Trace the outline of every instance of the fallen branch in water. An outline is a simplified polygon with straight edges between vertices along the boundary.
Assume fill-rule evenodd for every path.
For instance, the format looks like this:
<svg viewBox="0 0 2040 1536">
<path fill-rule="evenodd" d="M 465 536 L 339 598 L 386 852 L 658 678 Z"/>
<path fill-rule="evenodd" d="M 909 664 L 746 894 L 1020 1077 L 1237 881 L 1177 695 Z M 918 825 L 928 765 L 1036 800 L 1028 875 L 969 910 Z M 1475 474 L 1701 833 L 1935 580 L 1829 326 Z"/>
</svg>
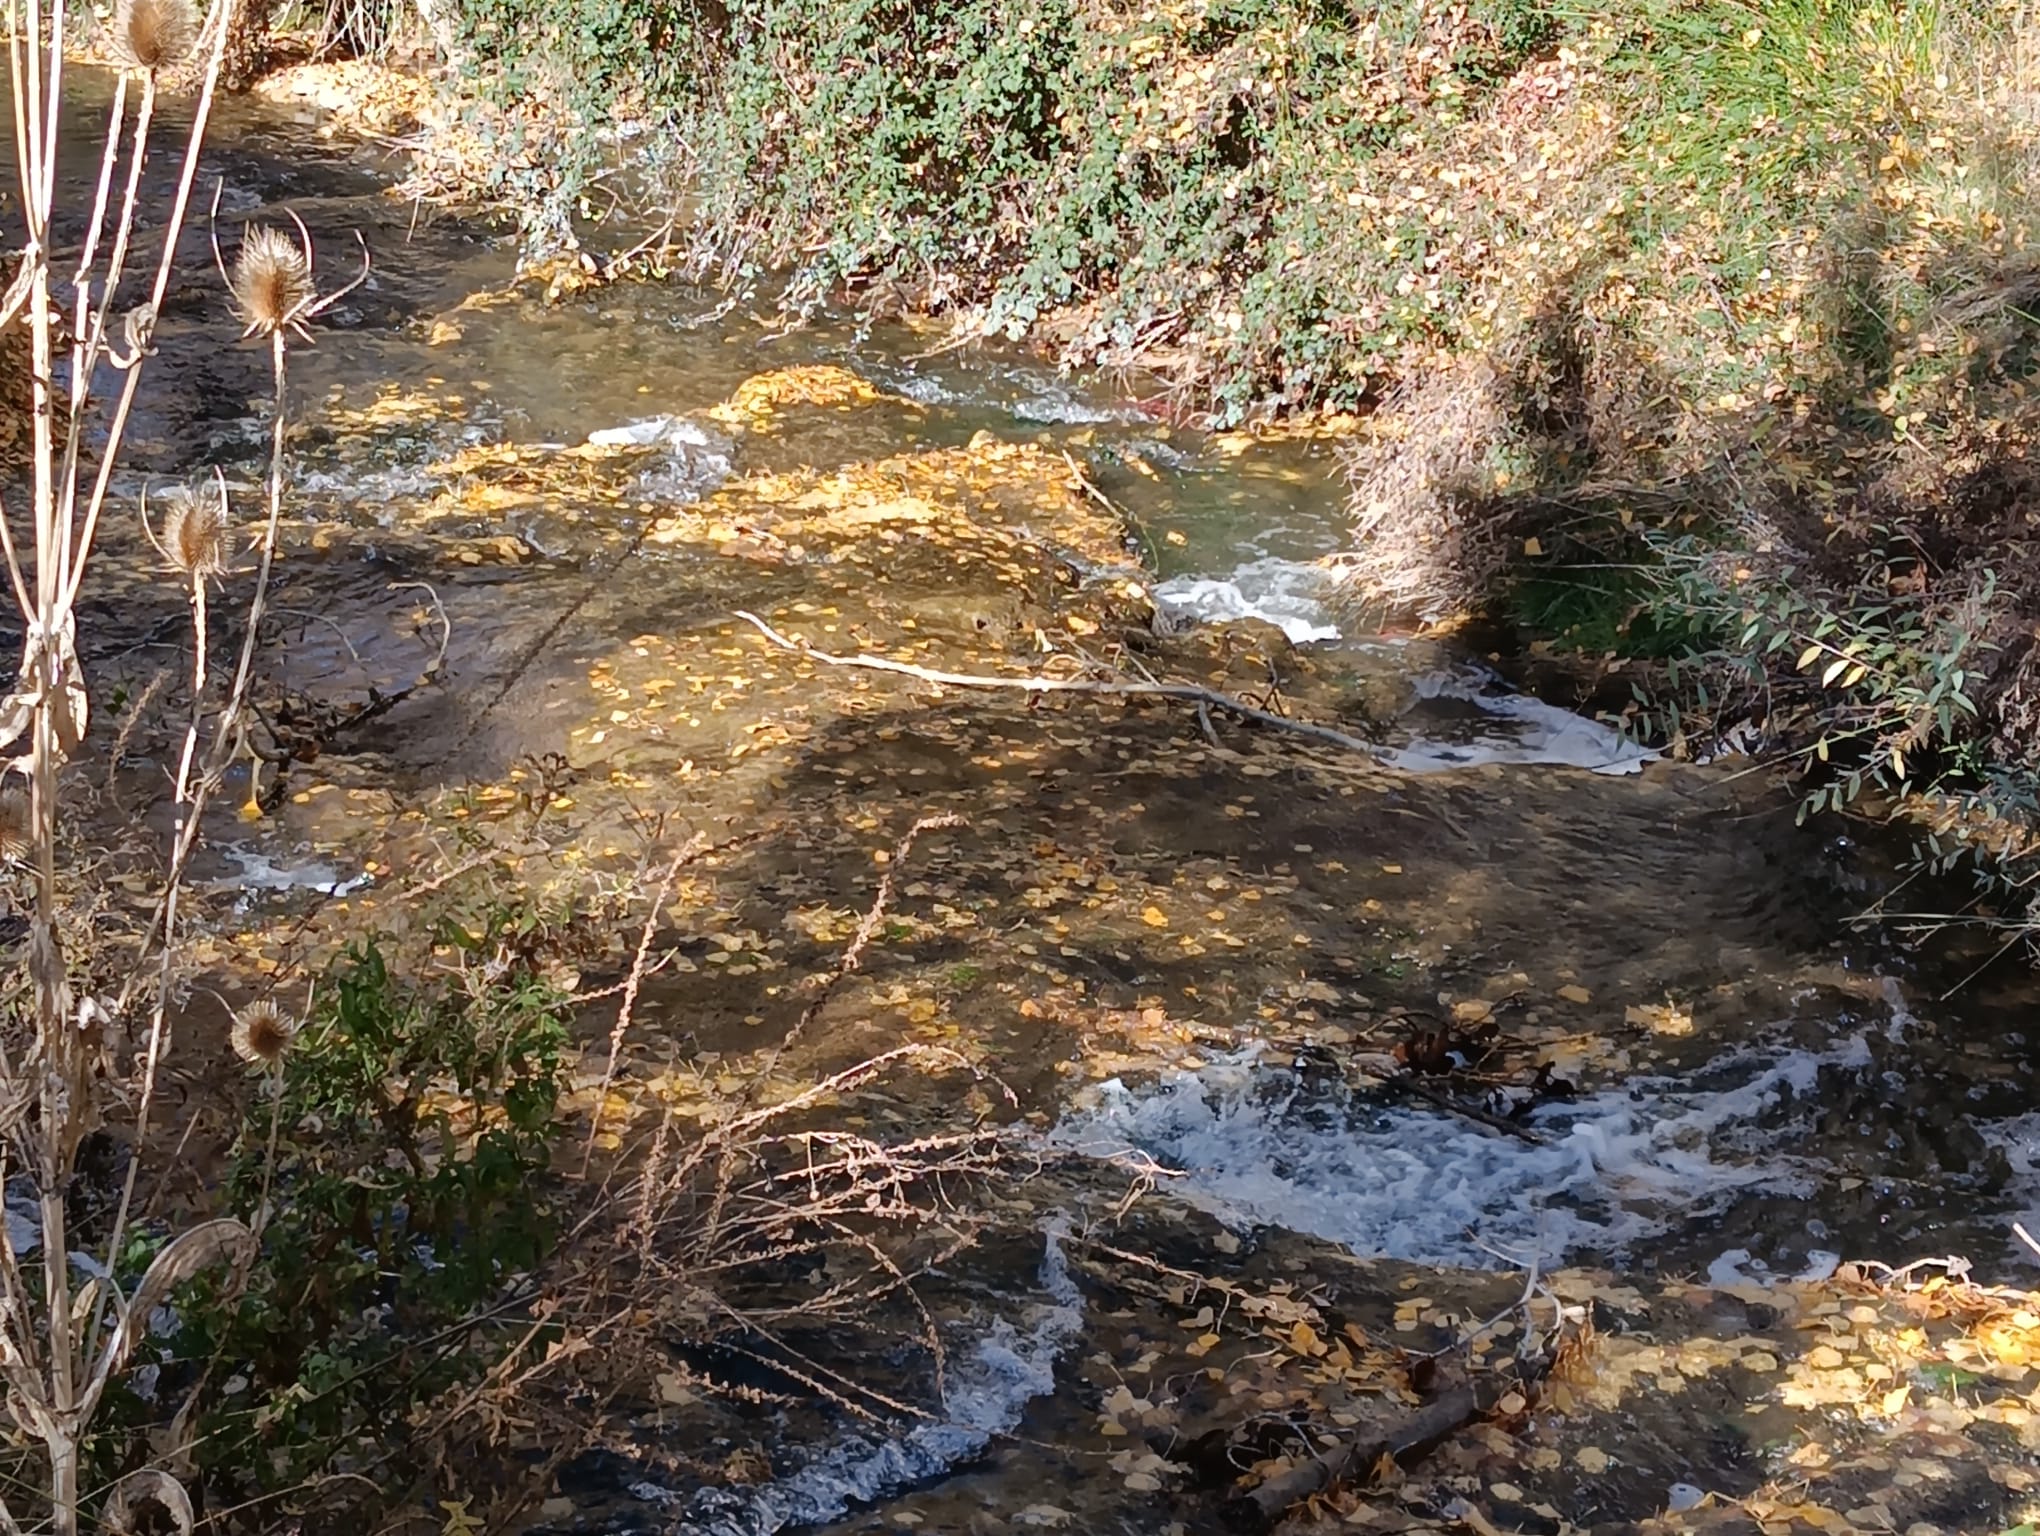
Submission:
<svg viewBox="0 0 2040 1536">
<path fill-rule="evenodd" d="M 941 686 L 983 690 L 1011 690 L 1035 694 L 1070 693 L 1107 697 L 1172 699 L 1197 705 L 1203 722 L 1208 724 L 1208 711 L 1217 710 L 1249 722 L 1316 739 L 1352 751 L 1375 754 L 1379 746 L 1327 726 L 1290 719 L 1249 704 L 1235 696 L 1194 684 L 1032 676 L 1007 677 L 950 672 L 863 654 L 844 655 L 818 650 L 808 643 L 786 637 L 754 613 L 740 610 L 736 615 L 751 624 L 775 647 L 808 657 L 826 666 L 889 672 Z"/>
<path fill-rule="evenodd" d="M 1228 1525 L 1254 1533 L 1271 1530 L 1294 1508 L 1346 1481 L 1371 1482 L 1385 1460 L 1405 1468 L 1420 1462 L 1449 1439 L 1488 1415 L 1504 1392 L 1482 1393 L 1469 1384 L 1448 1389 L 1442 1396 L 1393 1426 L 1372 1425 L 1354 1430 L 1335 1447 L 1310 1460 L 1299 1463 L 1228 1499 L 1223 1507 Z"/>
<path fill-rule="evenodd" d="M 1275 1528 L 1292 1510 L 1342 1484 L 1368 1486 L 1393 1467 L 1408 1470 L 1434 1453 L 1460 1432 L 1491 1418 L 1521 1412 L 1536 1400 L 1544 1384 L 1578 1340 L 1561 1317 L 1557 1330 L 1536 1355 L 1515 1358 L 1510 1367 L 1471 1377 L 1466 1364 L 1454 1362 L 1448 1380 L 1432 1385 L 1433 1400 L 1397 1421 L 1364 1423 L 1345 1432 L 1340 1441 L 1226 1499 L 1222 1511 L 1233 1528 L 1258 1534 Z M 1530 1296 L 1538 1290 L 1534 1266 L 1524 1300 L 1508 1310 L 1527 1309 Z"/>
<path fill-rule="evenodd" d="M 1533 1129 L 1457 1099 L 1418 1081 L 1407 1072 L 1378 1079 L 1384 1089 L 1411 1095 L 1443 1111 L 1464 1117 L 1482 1126 L 1533 1145 L 1546 1145 L 1546 1139 Z"/>
</svg>

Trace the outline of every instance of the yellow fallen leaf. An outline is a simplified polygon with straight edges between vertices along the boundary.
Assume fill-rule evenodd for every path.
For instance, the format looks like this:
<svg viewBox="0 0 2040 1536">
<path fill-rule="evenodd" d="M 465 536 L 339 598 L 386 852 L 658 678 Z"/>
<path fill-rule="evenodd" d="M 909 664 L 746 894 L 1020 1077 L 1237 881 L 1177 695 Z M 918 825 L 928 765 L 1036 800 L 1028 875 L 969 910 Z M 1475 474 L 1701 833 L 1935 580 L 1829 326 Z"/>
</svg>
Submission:
<svg viewBox="0 0 2040 1536">
<path fill-rule="evenodd" d="M 1571 984 L 1558 988 L 1557 997 L 1576 1004 L 1588 1004 L 1591 1000 L 1591 995 L 1588 990 L 1576 984 Z"/>
<path fill-rule="evenodd" d="M 1542 556 L 1543 551 L 1540 540 L 1534 537 L 1524 539 L 1523 552 L 1525 556 L 1532 557 Z"/>
<path fill-rule="evenodd" d="M 1143 922 L 1152 927 L 1163 928 L 1168 926 L 1169 920 L 1166 914 L 1156 906 L 1150 905 L 1143 910 L 1141 915 Z"/>
<path fill-rule="evenodd" d="M 1880 1403 L 1881 1412 L 1888 1416 L 1897 1414 L 1905 1407 L 1909 1398 L 1910 1384 L 1904 1384 L 1894 1388 L 1884 1394 Z"/>
</svg>

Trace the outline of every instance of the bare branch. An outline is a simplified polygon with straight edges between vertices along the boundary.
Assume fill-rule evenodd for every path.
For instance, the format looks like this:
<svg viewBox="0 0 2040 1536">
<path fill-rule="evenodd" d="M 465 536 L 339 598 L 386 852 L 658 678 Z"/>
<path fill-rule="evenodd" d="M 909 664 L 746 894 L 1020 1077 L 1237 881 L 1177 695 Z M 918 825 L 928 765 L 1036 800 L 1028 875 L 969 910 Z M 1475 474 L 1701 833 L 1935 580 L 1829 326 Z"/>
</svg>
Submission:
<svg viewBox="0 0 2040 1536">
<path fill-rule="evenodd" d="M 1159 683 L 1024 675 L 1009 677 L 949 672 L 873 656 L 832 654 L 786 637 L 753 612 L 739 611 L 736 616 L 753 625 L 772 645 L 831 667 L 864 669 L 891 673 L 942 686 L 980 690 L 1007 690 L 1039 695 L 1062 693 L 1119 698 L 1153 698 L 1187 702 L 1258 724 L 1362 753 L 1375 754 L 1379 746 L 1333 728 L 1282 716 L 1249 704 L 1235 696 L 1193 684 Z"/>
</svg>

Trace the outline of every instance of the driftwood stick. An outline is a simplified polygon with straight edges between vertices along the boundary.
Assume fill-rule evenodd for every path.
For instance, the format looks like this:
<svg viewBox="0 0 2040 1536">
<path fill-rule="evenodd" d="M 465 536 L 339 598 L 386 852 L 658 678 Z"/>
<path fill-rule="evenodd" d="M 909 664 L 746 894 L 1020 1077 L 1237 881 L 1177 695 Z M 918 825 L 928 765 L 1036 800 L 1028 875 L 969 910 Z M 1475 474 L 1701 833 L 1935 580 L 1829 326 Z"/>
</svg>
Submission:
<svg viewBox="0 0 2040 1536">
<path fill-rule="evenodd" d="M 1249 722 L 1311 738 L 1355 752 L 1376 754 L 1378 745 L 1326 726 L 1290 719 L 1256 707 L 1232 695 L 1193 684 L 1112 680 L 1052 678 L 1035 675 L 1008 677 L 950 672 L 863 654 L 845 655 L 830 653 L 784 636 L 752 611 L 739 611 L 737 616 L 754 626 L 770 644 L 827 666 L 888 672 L 940 686 L 984 690 L 1009 690 L 1035 694 L 1064 693 L 1123 698 L 1160 698 L 1190 703 L 1207 712 L 1213 709 Z"/>
<path fill-rule="evenodd" d="M 1511 1391 L 1533 1398 L 1557 1359 L 1555 1349 L 1536 1358 L 1518 1362 L 1514 1371 L 1499 1371 L 1471 1383 L 1463 1377 L 1440 1390 L 1434 1400 L 1397 1422 L 1358 1425 L 1339 1446 L 1234 1495 L 1224 1504 L 1224 1515 L 1234 1528 L 1256 1533 L 1270 1531 L 1295 1507 L 1343 1483 L 1363 1486 L 1372 1482 L 1386 1457 L 1405 1470 L 1418 1464 L 1463 1430 L 1492 1416 Z"/>
<path fill-rule="evenodd" d="M 1229 1500 L 1225 1511 L 1229 1524 L 1246 1531 L 1263 1532 L 1273 1528 L 1292 1508 L 1345 1482 L 1372 1482 L 1374 1471 L 1386 1457 L 1405 1467 L 1418 1463 L 1447 1440 L 1484 1416 L 1481 1395 L 1469 1384 L 1448 1391 L 1397 1425 L 1361 1428 L 1335 1449 L 1273 1476 Z"/>
<path fill-rule="evenodd" d="M 1414 1096 L 1446 1112 L 1464 1117 L 1480 1125 L 1531 1144 L 1541 1146 L 1547 1144 L 1546 1139 L 1531 1128 L 1509 1120 L 1479 1107 L 1462 1102 L 1417 1080 L 1409 1072 L 1378 1079 L 1385 1088 Z"/>
</svg>

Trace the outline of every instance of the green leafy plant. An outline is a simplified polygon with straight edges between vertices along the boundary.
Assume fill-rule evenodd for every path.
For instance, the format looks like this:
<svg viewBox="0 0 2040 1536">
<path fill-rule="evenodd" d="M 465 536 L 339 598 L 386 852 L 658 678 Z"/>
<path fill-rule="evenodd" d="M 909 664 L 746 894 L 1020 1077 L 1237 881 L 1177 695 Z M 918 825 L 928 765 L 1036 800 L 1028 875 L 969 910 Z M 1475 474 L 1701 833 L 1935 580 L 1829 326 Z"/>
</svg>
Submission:
<svg viewBox="0 0 2040 1536">
<path fill-rule="evenodd" d="M 1689 648 L 1671 662 L 1658 693 L 1638 684 L 1634 728 L 1663 741 L 1735 725 L 1735 715 L 1757 719 L 1776 747 L 1795 758 L 1809 784 L 1798 817 L 1851 806 L 1869 789 L 1894 797 L 1944 792 L 1979 783 L 1977 694 L 1988 650 L 1987 619 L 1996 599 L 1996 578 L 1987 568 L 1959 602 L 1859 590 L 1835 592 L 1794 566 L 1758 572 L 1724 558 L 1701 536 L 1686 534 L 1653 540 L 1662 561 L 1651 602 L 1675 621 L 1710 620 L 1719 638 L 1711 648 Z"/>
<path fill-rule="evenodd" d="M 201 1457 L 217 1477 L 284 1487 L 326 1464 L 337 1447 L 379 1434 L 386 1414 L 402 1412 L 463 1377 L 488 1355 L 488 1312 L 547 1251 L 553 1223 L 541 1177 L 550 1160 L 566 1036 L 560 995 L 524 966 L 490 967 L 524 917 L 502 910 L 474 929 L 444 925 L 458 980 L 429 988 L 396 978 L 376 946 L 355 949 L 323 990 L 323 1000 L 251 1111 L 228 1177 L 230 1199 L 261 1231 L 261 1250 L 240 1295 L 200 1282 L 183 1299 L 177 1358 L 212 1364 Z"/>
</svg>

